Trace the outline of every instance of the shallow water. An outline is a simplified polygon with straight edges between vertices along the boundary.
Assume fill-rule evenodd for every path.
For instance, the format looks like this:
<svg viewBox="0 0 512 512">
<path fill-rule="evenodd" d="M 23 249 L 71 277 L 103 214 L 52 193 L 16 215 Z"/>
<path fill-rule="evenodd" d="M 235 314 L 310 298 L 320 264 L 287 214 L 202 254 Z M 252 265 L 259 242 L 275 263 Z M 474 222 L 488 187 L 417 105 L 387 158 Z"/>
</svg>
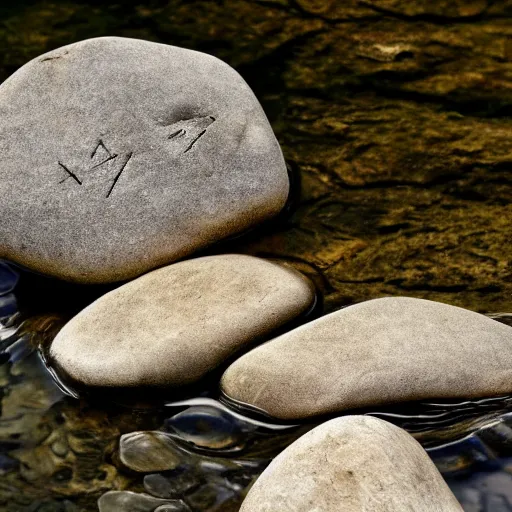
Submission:
<svg viewBox="0 0 512 512">
<path fill-rule="evenodd" d="M 0 511 L 88 511 L 97 509 L 97 500 L 108 491 L 121 490 L 173 500 L 181 500 L 194 512 L 237 511 L 249 487 L 274 456 L 315 424 L 283 425 L 264 418 L 251 418 L 218 402 L 217 390 L 206 390 L 201 396 L 161 403 L 159 407 L 136 408 L 112 403 L 102 403 L 92 397 L 74 398 L 58 385 L 44 364 L 39 348 L 46 346 L 64 322 L 64 318 L 57 315 L 28 316 L 17 311 L 16 294 L 16 273 L 11 274 L 8 267 L 0 265 L 1 277 L 0 315 L 2 319 L 0 330 Z M 512 511 L 512 397 L 497 398 L 454 402 L 434 401 L 364 411 L 397 424 L 408 430 L 423 444 L 467 511 Z M 502 314 L 495 319 L 511 324 L 512 315 Z M 128 501 L 135 499 L 133 495 L 126 495 Z M 149 504 L 147 510 L 153 510 L 157 507 Z"/>
</svg>

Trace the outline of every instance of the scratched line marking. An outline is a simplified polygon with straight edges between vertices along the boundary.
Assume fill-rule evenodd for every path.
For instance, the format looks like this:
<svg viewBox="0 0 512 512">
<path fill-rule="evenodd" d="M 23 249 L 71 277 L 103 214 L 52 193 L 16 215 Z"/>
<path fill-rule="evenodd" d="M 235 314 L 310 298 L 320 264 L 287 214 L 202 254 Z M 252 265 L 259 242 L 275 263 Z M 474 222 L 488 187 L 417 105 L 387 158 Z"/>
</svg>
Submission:
<svg viewBox="0 0 512 512">
<path fill-rule="evenodd" d="M 131 159 L 133 155 L 133 152 L 132 152 L 128 154 L 128 157 L 124 163 L 120 170 L 115 177 L 113 181 L 112 185 L 109 190 L 106 197 L 109 198 L 112 193 L 114 188 L 126 167 L 128 163 Z"/>
<path fill-rule="evenodd" d="M 69 175 L 61 181 L 58 183 L 64 183 L 67 179 L 71 178 L 76 181 L 79 185 L 82 185 L 82 181 L 71 171 L 62 163 L 58 160 L 58 165 Z"/>
<path fill-rule="evenodd" d="M 98 163 L 89 167 L 85 170 L 81 169 L 81 174 L 88 171 L 91 171 L 102 166 L 123 156 L 112 152 L 108 149 L 104 142 L 100 139 L 90 155 L 90 159 L 93 160 L 95 156 L 99 156 L 99 151 L 102 150 L 108 156 Z M 116 185 L 127 165 L 134 153 L 132 152 L 127 154 L 123 164 L 119 171 L 117 173 L 113 180 L 106 197 L 110 197 Z M 78 174 L 71 171 L 68 166 L 67 166 L 60 161 L 58 161 L 58 165 L 66 172 L 67 176 L 58 183 L 62 184 L 71 177 L 78 185 L 82 185 L 84 178 L 80 178 Z"/>
<path fill-rule="evenodd" d="M 192 141 L 189 145 L 185 150 L 184 153 L 186 153 L 192 149 L 192 148 L 199 139 L 206 133 L 206 129 L 205 129 L 194 139 Z"/>
<path fill-rule="evenodd" d="M 168 139 L 170 140 L 175 138 L 178 136 L 182 135 L 186 135 L 186 131 L 184 129 L 180 129 L 178 130 L 170 135 L 169 135 Z"/>
<path fill-rule="evenodd" d="M 183 123 L 187 123 L 186 125 L 187 129 L 183 128 L 179 128 L 174 131 L 168 136 L 168 140 L 176 140 L 182 138 L 188 134 L 192 135 L 191 133 L 199 128 L 203 128 L 200 133 L 191 140 L 183 152 L 183 154 L 189 152 L 206 132 L 212 123 L 216 121 L 216 118 L 212 116 L 204 116 L 187 119 L 183 119 L 173 124 L 178 126 Z"/>
<path fill-rule="evenodd" d="M 90 170 L 94 169 L 118 157 L 120 155 L 114 154 L 113 154 L 107 158 L 106 159 L 90 168 Z"/>
<path fill-rule="evenodd" d="M 112 154 L 107 148 L 103 142 L 101 138 L 93 151 L 90 158 L 93 159 L 100 147 L 104 149 L 110 157 Z"/>
</svg>

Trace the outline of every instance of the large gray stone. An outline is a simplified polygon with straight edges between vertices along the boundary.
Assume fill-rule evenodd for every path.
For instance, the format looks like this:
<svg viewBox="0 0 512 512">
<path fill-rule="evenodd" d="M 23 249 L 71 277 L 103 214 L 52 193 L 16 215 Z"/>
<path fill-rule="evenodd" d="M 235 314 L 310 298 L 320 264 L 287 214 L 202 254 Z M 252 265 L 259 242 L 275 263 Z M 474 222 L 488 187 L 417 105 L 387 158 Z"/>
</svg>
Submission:
<svg viewBox="0 0 512 512">
<path fill-rule="evenodd" d="M 285 419 L 294 419 L 355 409 L 423 399 L 488 397 L 512 392 L 512 328 L 471 311 L 448 305 L 420 299 L 395 297 L 371 300 L 337 311 L 287 333 L 247 353 L 229 367 L 222 378 L 222 390 L 228 398 L 261 410 L 274 417 Z"/>
<path fill-rule="evenodd" d="M 462 509 L 432 462 L 417 441 L 404 431 L 384 421 L 375 418 L 362 416 L 349 416 L 328 421 L 301 437 L 275 458 L 254 484 L 243 503 L 240 512 L 341 512 L 462 512 Z"/>
<path fill-rule="evenodd" d="M 248 229 L 278 213 L 286 202 L 289 186 L 287 172 L 281 150 L 266 117 L 253 92 L 234 69 L 210 55 L 171 46 L 132 39 L 105 37 L 75 43 L 44 54 L 22 67 L 0 86 L 0 256 L 35 270 L 69 280 L 90 283 L 124 280 L 182 257 L 210 243 Z"/>
<path fill-rule="evenodd" d="M 178 263 L 151 272 L 103 296 L 74 317 L 57 335 L 50 348 L 50 359 L 71 379 L 84 385 L 104 387 L 130 387 L 145 386 L 178 387 L 195 382 L 236 352 L 250 343 L 268 338 L 272 332 L 308 310 L 315 301 L 315 292 L 310 283 L 302 274 L 272 262 L 249 256 L 232 254 L 199 258 Z"/>
</svg>

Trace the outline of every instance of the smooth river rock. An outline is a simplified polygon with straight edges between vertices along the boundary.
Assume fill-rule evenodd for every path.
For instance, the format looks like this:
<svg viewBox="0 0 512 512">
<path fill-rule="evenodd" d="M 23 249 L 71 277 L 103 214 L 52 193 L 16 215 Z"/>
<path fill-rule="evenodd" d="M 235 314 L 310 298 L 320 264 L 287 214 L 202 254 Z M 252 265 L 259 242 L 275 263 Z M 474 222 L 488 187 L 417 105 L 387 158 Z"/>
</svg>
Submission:
<svg viewBox="0 0 512 512">
<path fill-rule="evenodd" d="M 179 451 L 176 445 L 170 436 L 164 432 L 156 431 L 139 431 L 122 435 L 120 440 L 119 449 L 119 457 L 122 463 L 127 467 L 135 471 L 148 473 L 153 472 L 171 470 L 176 468 L 180 465 L 181 459 Z"/>
<path fill-rule="evenodd" d="M 233 449 L 238 445 L 243 445 L 244 435 L 236 419 L 223 411 L 214 407 L 206 406 L 194 406 L 173 416 L 165 421 L 165 428 L 174 436 L 195 446 L 214 450 Z"/>
<path fill-rule="evenodd" d="M 406 512 L 463 512 L 461 507 L 436 468 L 418 442 L 403 430 L 382 420 L 366 416 L 349 416 L 335 419 L 321 425 L 301 437 L 280 454 L 275 459 L 256 481 L 243 503 L 240 512 Z"/>
<path fill-rule="evenodd" d="M 0 256 L 42 273 L 77 282 L 94 283 L 124 280 L 178 259 L 213 242 L 241 232 L 277 214 L 285 205 L 289 190 L 287 170 L 280 147 L 258 101 L 242 77 L 227 64 L 207 54 L 152 42 L 115 37 L 103 37 L 74 43 L 35 58 L 9 77 L 0 88 Z"/>
<path fill-rule="evenodd" d="M 390 297 L 363 302 L 332 313 L 289 332 L 247 353 L 229 367 L 222 378 L 222 389 L 227 398 L 260 410 L 271 416 L 282 419 L 296 419 L 362 408 L 373 407 L 425 399 L 487 397 L 512 393 L 512 328 L 477 313 L 441 303 L 405 297 Z"/>
<path fill-rule="evenodd" d="M 317 299 L 311 283 L 302 274 L 272 262 L 249 256 L 232 254 L 204 257 L 181 262 L 151 272 L 106 294 L 74 317 L 57 335 L 50 348 L 49 359 L 62 373 L 73 381 L 89 386 L 108 387 L 178 387 L 193 383 L 248 344 L 268 338 L 273 331 L 308 311 Z"/>
<path fill-rule="evenodd" d="M 181 500 L 163 500 L 144 494 L 140 494 L 129 491 L 109 491 L 101 496 L 98 501 L 99 512 L 152 512 L 156 510 L 168 512 L 190 512 L 190 508 Z"/>
</svg>

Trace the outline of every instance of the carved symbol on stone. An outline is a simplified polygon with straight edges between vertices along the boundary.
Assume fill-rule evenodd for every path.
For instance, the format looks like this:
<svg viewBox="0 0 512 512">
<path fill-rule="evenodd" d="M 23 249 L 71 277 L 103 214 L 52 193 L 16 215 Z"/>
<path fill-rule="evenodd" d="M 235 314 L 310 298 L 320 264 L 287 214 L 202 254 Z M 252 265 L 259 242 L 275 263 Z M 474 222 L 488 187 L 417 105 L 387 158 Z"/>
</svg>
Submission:
<svg viewBox="0 0 512 512">
<path fill-rule="evenodd" d="M 67 165 L 60 161 L 57 162 L 60 167 L 67 175 L 59 182 L 61 184 L 71 179 L 77 184 L 81 186 L 85 179 L 84 175 L 88 172 L 105 165 L 112 161 L 116 163 L 116 172 L 105 198 L 110 197 L 117 183 L 126 167 L 133 156 L 133 152 L 123 155 L 119 155 L 110 151 L 102 140 L 100 139 L 93 150 L 90 156 L 91 164 L 85 171 L 79 173 L 78 171 L 73 170 Z"/>
<path fill-rule="evenodd" d="M 210 125 L 217 120 L 212 116 L 204 116 L 202 117 L 196 117 L 179 121 L 173 125 L 174 129 L 168 137 L 169 140 L 183 142 L 187 145 L 186 146 L 183 152 L 184 154 L 190 151 L 199 140 L 206 132 Z"/>
</svg>

